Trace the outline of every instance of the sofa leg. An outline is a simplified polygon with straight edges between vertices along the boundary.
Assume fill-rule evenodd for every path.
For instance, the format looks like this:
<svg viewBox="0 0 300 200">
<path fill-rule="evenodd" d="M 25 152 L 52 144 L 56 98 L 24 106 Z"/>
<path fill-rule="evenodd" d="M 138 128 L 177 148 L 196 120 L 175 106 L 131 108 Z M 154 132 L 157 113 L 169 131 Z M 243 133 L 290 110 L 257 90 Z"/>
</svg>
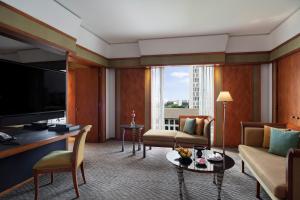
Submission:
<svg viewBox="0 0 300 200">
<path fill-rule="evenodd" d="M 257 180 L 256 189 L 256 198 L 260 199 L 260 184 Z"/>
<path fill-rule="evenodd" d="M 242 161 L 242 173 L 246 173 L 244 171 L 244 161 Z"/>
<path fill-rule="evenodd" d="M 147 157 L 146 156 L 146 147 L 147 146 L 143 145 L 143 158 Z"/>
<path fill-rule="evenodd" d="M 149 150 L 153 149 L 151 148 L 153 147 L 149 146 Z"/>
</svg>

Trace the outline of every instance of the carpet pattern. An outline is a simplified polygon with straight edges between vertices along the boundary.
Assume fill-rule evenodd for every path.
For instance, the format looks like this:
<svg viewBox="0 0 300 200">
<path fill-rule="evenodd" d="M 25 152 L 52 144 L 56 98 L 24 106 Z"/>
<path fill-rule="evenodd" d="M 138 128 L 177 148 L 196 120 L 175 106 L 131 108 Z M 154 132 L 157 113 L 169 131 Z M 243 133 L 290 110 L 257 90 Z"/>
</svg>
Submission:
<svg viewBox="0 0 300 200">
<path fill-rule="evenodd" d="M 130 142 L 125 144 L 125 152 L 120 152 L 121 146 L 121 142 L 115 141 L 110 141 L 103 144 L 87 144 L 85 155 L 85 169 L 87 184 L 83 184 L 80 172 L 78 172 L 78 178 L 80 195 L 80 199 L 122 200 L 121 199 L 139 200 L 143 199 L 148 200 L 162 199 L 167 200 L 179 199 L 178 190 L 178 181 L 175 167 L 167 161 L 165 155 L 171 149 L 165 148 L 152 148 L 152 150 L 147 150 L 147 155 L 146 159 L 142 159 L 142 151 L 138 151 L 135 156 L 132 156 L 132 147 Z M 255 200 L 256 183 L 255 179 L 250 175 L 241 174 L 241 162 L 236 152 L 228 152 L 227 154 L 233 157 L 236 163 L 234 167 L 226 171 L 223 182 L 222 199 L 227 200 Z M 217 189 L 213 182 L 213 175 L 209 174 L 201 174 L 184 171 L 185 183 L 183 189 L 183 199 L 190 200 L 198 199 L 205 200 L 217 199 Z M 76 198 L 73 187 L 72 178 L 70 173 L 54 174 L 54 184 L 48 185 L 50 177 L 46 175 L 41 177 L 40 199 L 45 199 L 58 200 L 65 199 L 67 200 Z M 31 181 L 0 199 L 11 200 L 30 200 L 34 198 L 34 186 Z M 261 194 L 261 200 L 271 200 L 263 190 Z M 246 174 L 250 173 L 246 167 Z"/>
</svg>

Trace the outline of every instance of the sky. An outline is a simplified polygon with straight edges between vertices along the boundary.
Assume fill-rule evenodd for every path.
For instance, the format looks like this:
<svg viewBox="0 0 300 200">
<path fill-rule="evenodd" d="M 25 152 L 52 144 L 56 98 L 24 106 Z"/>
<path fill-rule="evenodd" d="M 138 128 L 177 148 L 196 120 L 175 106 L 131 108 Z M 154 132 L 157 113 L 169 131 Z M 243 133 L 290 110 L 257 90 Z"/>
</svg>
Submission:
<svg viewBox="0 0 300 200">
<path fill-rule="evenodd" d="M 169 67 L 165 67 L 164 70 L 164 101 L 177 100 L 189 100 L 189 73 L 190 67 L 184 66 L 171 66 Z"/>
</svg>

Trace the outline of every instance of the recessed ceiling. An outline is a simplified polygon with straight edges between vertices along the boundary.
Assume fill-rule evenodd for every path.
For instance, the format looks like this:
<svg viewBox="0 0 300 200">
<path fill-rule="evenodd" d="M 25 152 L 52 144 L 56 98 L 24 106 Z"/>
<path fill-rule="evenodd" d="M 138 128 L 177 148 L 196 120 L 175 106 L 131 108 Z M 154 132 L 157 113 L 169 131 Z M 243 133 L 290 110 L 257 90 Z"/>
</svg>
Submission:
<svg viewBox="0 0 300 200">
<path fill-rule="evenodd" d="M 300 8 L 300 0 L 84 0 L 55 0 L 70 11 L 79 16 L 82 20 L 82 26 L 86 28 L 105 40 L 110 43 L 123 43 L 136 42 L 143 39 L 178 37 L 224 34 L 237 35 L 268 34 L 297 10 Z"/>
</svg>

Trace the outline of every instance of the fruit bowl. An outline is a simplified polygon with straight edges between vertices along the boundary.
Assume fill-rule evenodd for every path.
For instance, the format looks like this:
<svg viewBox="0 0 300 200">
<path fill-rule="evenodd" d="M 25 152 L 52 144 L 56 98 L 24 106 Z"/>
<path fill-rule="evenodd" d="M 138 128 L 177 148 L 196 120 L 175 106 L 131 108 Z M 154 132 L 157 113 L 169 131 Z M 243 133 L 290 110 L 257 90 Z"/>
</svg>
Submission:
<svg viewBox="0 0 300 200">
<path fill-rule="evenodd" d="M 189 149 L 180 147 L 178 148 L 176 148 L 176 150 L 180 156 L 179 161 L 182 165 L 187 165 L 191 164 L 192 160 L 190 157 L 192 156 L 192 152 Z"/>
</svg>

